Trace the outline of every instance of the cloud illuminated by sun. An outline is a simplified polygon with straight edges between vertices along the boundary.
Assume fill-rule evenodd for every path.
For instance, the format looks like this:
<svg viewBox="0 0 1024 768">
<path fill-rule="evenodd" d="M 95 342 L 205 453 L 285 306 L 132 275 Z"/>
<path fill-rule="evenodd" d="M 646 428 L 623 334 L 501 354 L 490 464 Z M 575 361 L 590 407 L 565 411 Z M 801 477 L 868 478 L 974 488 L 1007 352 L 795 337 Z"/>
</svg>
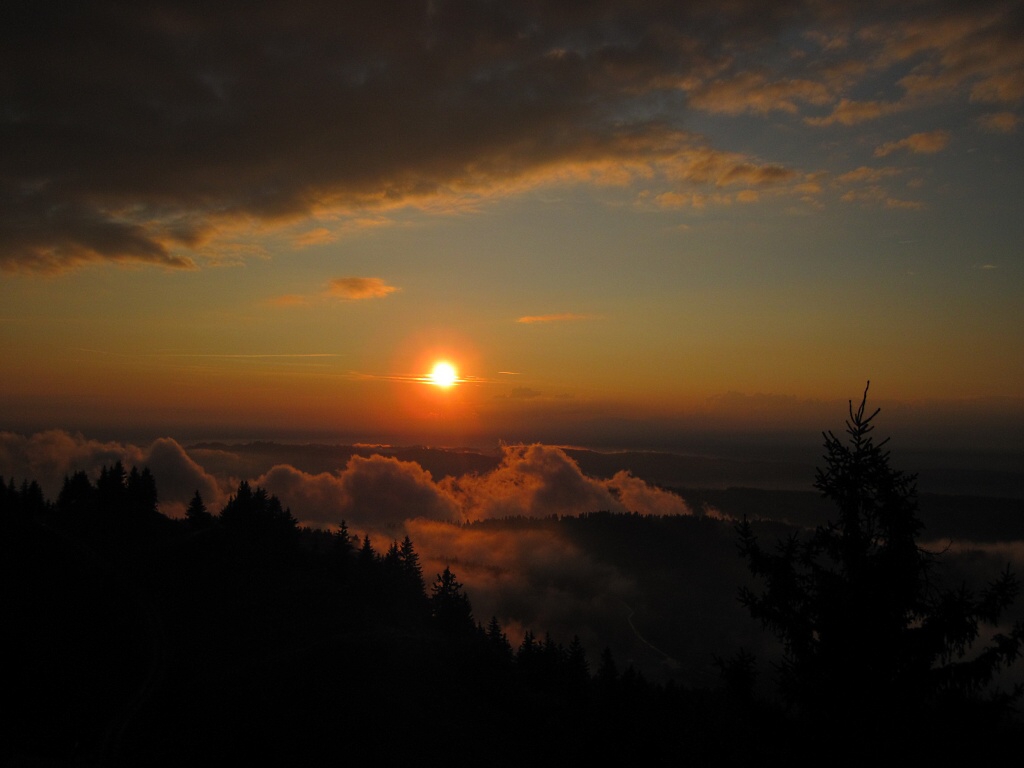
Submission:
<svg viewBox="0 0 1024 768">
<path fill-rule="evenodd" d="M 451 363 L 444 361 L 438 361 L 433 367 L 427 379 L 433 385 L 443 388 L 448 388 L 459 382 L 457 371 Z"/>
</svg>

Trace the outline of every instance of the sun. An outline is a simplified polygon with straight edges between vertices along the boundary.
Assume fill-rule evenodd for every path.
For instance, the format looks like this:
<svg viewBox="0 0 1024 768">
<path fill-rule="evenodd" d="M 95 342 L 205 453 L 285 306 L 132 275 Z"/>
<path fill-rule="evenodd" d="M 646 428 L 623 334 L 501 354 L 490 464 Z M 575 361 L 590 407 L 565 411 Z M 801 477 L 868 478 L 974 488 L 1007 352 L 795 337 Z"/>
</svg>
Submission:
<svg viewBox="0 0 1024 768">
<path fill-rule="evenodd" d="M 427 378 L 430 383 L 436 386 L 444 388 L 449 388 L 458 382 L 458 375 L 453 365 L 444 361 L 439 361 L 434 366 Z"/>
</svg>

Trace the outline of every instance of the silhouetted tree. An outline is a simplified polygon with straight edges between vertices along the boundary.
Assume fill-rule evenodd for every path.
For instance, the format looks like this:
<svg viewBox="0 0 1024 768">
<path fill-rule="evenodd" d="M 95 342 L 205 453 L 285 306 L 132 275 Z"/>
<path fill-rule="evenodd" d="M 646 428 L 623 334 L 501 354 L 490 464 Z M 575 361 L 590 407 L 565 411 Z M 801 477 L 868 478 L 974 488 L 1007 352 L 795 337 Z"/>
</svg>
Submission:
<svg viewBox="0 0 1024 768">
<path fill-rule="evenodd" d="M 221 512 L 220 520 L 230 530 L 243 535 L 251 540 L 258 540 L 265 543 L 290 541 L 297 532 L 297 522 L 289 510 L 283 507 L 278 497 L 268 494 L 264 488 L 258 486 L 254 491 L 247 481 L 241 481 L 235 495 L 231 497 Z"/>
<path fill-rule="evenodd" d="M 352 538 L 349 532 L 346 521 L 342 520 L 339 530 L 333 534 L 333 544 L 330 551 L 330 561 L 331 573 L 340 581 L 347 581 L 350 572 L 353 555 L 353 545 Z"/>
<path fill-rule="evenodd" d="M 610 648 L 605 647 L 600 657 L 598 670 L 596 676 L 597 682 L 606 688 L 615 684 L 619 677 L 618 669 Z"/>
<path fill-rule="evenodd" d="M 144 467 L 141 472 L 133 465 L 128 475 L 126 483 L 126 502 L 129 512 L 134 515 L 153 515 L 157 514 L 158 496 L 156 482 L 148 467 Z"/>
<path fill-rule="evenodd" d="M 21 518 L 31 518 L 40 516 L 47 511 L 48 505 L 44 497 L 42 490 L 37 481 L 24 480 L 20 487 L 16 487 L 12 478 L 6 486 L 0 477 L 0 514 Z"/>
<path fill-rule="evenodd" d="M 520 668 L 525 669 L 530 669 L 534 665 L 535 659 L 540 651 L 533 631 L 528 629 L 524 634 L 523 638 L 516 652 L 516 661 Z"/>
<path fill-rule="evenodd" d="M 965 589 L 940 591 L 933 581 L 934 555 L 918 547 L 917 538 L 923 526 L 917 515 L 915 477 L 890 467 L 887 440 L 876 444 L 871 435 L 878 410 L 865 414 L 867 387 L 856 411 L 850 401 L 845 443 L 830 431 L 825 433 L 825 466 L 817 471 L 815 487 L 838 507 L 838 517 L 805 537 L 793 536 L 779 544 L 774 552 L 762 549 L 748 520 L 738 526 L 741 551 L 754 575 L 764 581 L 764 592 L 741 589 L 742 604 L 782 641 L 785 653 L 780 672 L 782 689 L 788 700 L 809 718 L 866 733 L 886 728 L 907 729 L 909 719 L 951 704 L 957 707 L 983 700 L 981 694 L 996 672 L 1017 656 L 1024 634 L 1020 624 L 1007 635 L 997 635 L 991 646 L 977 656 L 967 656 L 982 623 L 995 624 L 1016 595 L 1016 581 L 1008 571 L 977 596 Z"/>
<path fill-rule="evenodd" d="M 213 522 L 213 515 L 208 511 L 206 506 L 199 491 L 197 489 L 186 510 L 186 518 L 190 526 L 199 529 L 207 527 Z"/>
<path fill-rule="evenodd" d="M 98 507 L 101 514 L 117 517 L 122 517 L 127 509 L 127 493 L 126 486 L 127 476 L 122 462 L 118 460 L 111 467 L 103 466 L 96 483 L 96 494 Z"/>
<path fill-rule="evenodd" d="M 84 471 L 78 471 L 70 476 L 65 475 L 62 486 L 58 496 L 56 504 L 58 512 L 68 515 L 88 515 L 94 511 L 96 503 L 96 490 Z"/>
<path fill-rule="evenodd" d="M 512 649 L 507 637 L 503 630 L 496 616 L 492 616 L 485 631 L 485 635 L 489 646 L 492 650 L 494 656 L 502 661 L 510 661 L 512 658 Z"/>
<path fill-rule="evenodd" d="M 439 628 L 450 634 L 471 634 L 475 629 L 471 606 L 468 598 L 462 590 L 462 584 L 456 580 L 454 574 L 447 565 L 442 573 L 437 575 L 431 590 L 430 600 L 431 614 Z"/>
<path fill-rule="evenodd" d="M 422 593 L 423 591 L 422 570 L 419 559 L 419 555 L 415 550 L 412 542 L 407 534 L 399 547 L 399 560 L 404 578 L 410 587 Z"/>
<path fill-rule="evenodd" d="M 589 679 L 589 667 L 584 649 L 581 641 L 578 635 L 574 635 L 572 640 L 567 648 L 565 657 L 569 668 L 569 672 L 572 677 L 580 679 Z"/>
</svg>

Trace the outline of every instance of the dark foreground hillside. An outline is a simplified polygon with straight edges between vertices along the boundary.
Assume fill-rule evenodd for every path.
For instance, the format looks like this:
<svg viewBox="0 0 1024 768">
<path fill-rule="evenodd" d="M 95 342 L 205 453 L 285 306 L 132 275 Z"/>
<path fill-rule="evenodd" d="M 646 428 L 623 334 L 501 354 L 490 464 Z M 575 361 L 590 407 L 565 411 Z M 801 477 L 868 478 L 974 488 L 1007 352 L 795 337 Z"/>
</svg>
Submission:
<svg viewBox="0 0 1024 768">
<path fill-rule="evenodd" d="M 693 765 L 856 764 L 881 755 L 944 764 L 998 754 L 1024 736 L 1002 699 L 963 695 L 937 703 L 923 693 L 906 709 L 877 721 L 869 705 L 856 712 L 826 704 L 844 717 L 824 720 L 810 707 L 783 706 L 770 660 L 750 658 L 727 627 L 737 620 L 736 589 L 755 586 L 737 553 L 737 530 L 724 520 L 599 514 L 543 521 L 496 521 L 488 526 L 552 526 L 608 564 L 636 563 L 638 594 L 646 597 L 633 619 L 660 646 L 683 658 L 695 627 L 712 634 L 721 672 L 698 683 L 656 682 L 611 653 L 588 656 L 576 637 L 553 637 L 541 626 L 513 648 L 497 621 L 477 616 L 455 573 L 423 574 L 414 543 L 355 541 L 346 534 L 299 528 L 281 501 L 243 483 L 219 515 L 208 512 L 197 495 L 185 521 L 159 515 L 153 478 L 117 465 L 94 482 L 83 476 L 70 477 L 56 502 L 48 502 L 33 484 L 3 486 L 0 535 L 5 626 L 3 763 L 8 765 L 165 766 L 267 762 L 305 765 L 358 762 L 431 766 L 553 764 Z M 796 528 L 766 521 L 753 528 L 766 542 L 798 534 Z"/>
<path fill-rule="evenodd" d="M 578 646 L 535 636 L 514 650 L 498 627 L 483 628 L 472 620 L 471 606 L 455 580 L 426 589 L 416 568 L 412 546 L 380 553 L 338 535 L 292 528 L 261 533 L 214 518 L 197 525 L 136 511 L 117 521 L 95 508 L 78 520 L 57 505 L 29 514 L 6 511 L 3 517 L 4 613 L 13 644 L 6 652 L 4 764 L 99 765 L 173 765 L 267 760 L 316 765 L 359 757 L 381 764 L 412 762 L 419 765 L 515 764 L 610 757 L 625 764 L 677 763 L 681 751 L 742 763 L 749 738 L 730 734 L 733 706 L 724 695 L 651 685 L 630 669 L 620 669 L 613 658 L 587 659 Z"/>
</svg>

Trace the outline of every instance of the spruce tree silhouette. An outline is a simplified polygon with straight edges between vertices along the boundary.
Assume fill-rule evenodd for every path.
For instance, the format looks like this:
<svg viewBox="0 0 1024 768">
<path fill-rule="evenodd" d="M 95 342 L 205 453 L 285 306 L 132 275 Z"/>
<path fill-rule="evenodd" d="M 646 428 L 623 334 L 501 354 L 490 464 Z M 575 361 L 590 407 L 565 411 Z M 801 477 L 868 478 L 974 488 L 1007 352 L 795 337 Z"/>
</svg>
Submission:
<svg viewBox="0 0 1024 768">
<path fill-rule="evenodd" d="M 738 524 L 740 550 L 753 575 L 764 582 L 764 592 L 741 589 L 740 601 L 781 640 L 785 654 L 779 670 L 782 693 L 799 714 L 830 734 L 841 732 L 870 742 L 872 736 L 906 736 L 928 723 L 963 722 L 969 712 L 984 712 L 984 720 L 1006 713 L 1021 690 L 997 694 L 986 690 L 996 673 L 1018 656 L 1024 636 L 1022 624 L 992 638 L 991 645 L 979 653 L 970 651 L 983 623 L 995 626 L 1017 593 L 1017 581 L 1008 570 L 977 595 L 965 587 L 953 590 L 937 587 L 937 556 L 921 548 L 916 541 L 923 527 L 917 513 L 915 477 L 891 467 L 885 440 L 876 444 L 871 434 L 878 411 L 866 415 L 867 386 L 857 410 L 850 401 L 845 441 L 825 431 L 825 466 L 817 471 L 815 487 L 838 508 L 837 518 L 804 537 L 793 535 L 769 552 L 760 546 L 749 521 Z"/>
<path fill-rule="evenodd" d="M 186 519 L 191 527 L 195 529 L 200 529 L 209 527 L 213 523 L 214 517 L 208 510 L 198 489 L 196 490 L 186 510 Z"/>
<path fill-rule="evenodd" d="M 468 598 L 462 589 L 463 585 L 457 581 L 454 574 L 447 565 L 442 574 L 438 574 L 431 589 L 430 601 L 431 613 L 438 627 L 445 633 L 455 635 L 472 635 L 475 630 L 471 605 Z"/>
</svg>

